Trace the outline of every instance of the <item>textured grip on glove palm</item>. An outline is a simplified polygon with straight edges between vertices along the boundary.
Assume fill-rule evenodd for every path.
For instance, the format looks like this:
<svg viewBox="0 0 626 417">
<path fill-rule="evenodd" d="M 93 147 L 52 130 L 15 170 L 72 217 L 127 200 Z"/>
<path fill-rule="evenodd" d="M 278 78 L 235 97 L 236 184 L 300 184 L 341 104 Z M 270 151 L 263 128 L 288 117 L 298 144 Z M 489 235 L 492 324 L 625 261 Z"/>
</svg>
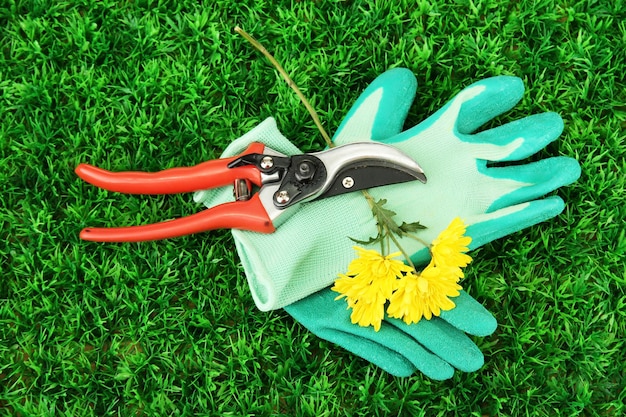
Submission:
<svg viewBox="0 0 626 417">
<path fill-rule="evenodd" d="M 478 348 L 465 333 L 477 336 L 487 336 L 496 329 L 496 321 L 485 309 L 464 291 L 455 300 L 457 307 L 429 320 L 422 320 L 416 324 L 408 325 L 397 319 L 385 319 L 378 333 L 371 327 L 360 327 L 352 324 L 344 303 L 335 301 L 336 293 L 326 289 L 284 308 L 290 315 L 319 337 L 337 344 L 351 352 L 379 366 L 394 376 L 408 376 L 418 370 L 430 378 L 441 380 L 451 378 L 455 369 L 467 372 L 477 371 L 484 364 L 484 357 Z"/>
</svg>

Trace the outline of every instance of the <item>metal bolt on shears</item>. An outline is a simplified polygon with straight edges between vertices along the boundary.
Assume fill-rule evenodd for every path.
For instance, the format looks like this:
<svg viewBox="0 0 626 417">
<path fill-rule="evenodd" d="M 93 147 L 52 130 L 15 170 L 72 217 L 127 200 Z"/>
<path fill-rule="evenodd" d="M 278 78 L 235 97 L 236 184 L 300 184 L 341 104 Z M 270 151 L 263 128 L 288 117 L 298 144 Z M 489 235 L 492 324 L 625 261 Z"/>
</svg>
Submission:
<svg viewBox="0 0 626 417">
<path fill-rule="evenodd" d="M 235 201 L 219 205 L 190 216 L 148 225 L 111 228 L 86 228 L 81 231 L 80 239 L 103 242 L 132 242 L 164 239 L 217 229 L 228 228 L 248 230 L 263 233 L 272 233 L 299 204 L 369 188 L 417 180 L 426 183 L 426 176 L 418 164 L 396 148 L 376 142 L 357 142 L 314 153 L 286 156 L 258 142 L 254 142 L 242 153 L 234 157 L 211 160 L 192 167 L 173 168 L 153 173 L 139 172 L 111 172 L 86 164 L 79 164 L 75 171 L 79 177 L 91 184 L 110 191 L 134 194 L 169 194 L 198 191 L 233 184 Z"/>
</svg>

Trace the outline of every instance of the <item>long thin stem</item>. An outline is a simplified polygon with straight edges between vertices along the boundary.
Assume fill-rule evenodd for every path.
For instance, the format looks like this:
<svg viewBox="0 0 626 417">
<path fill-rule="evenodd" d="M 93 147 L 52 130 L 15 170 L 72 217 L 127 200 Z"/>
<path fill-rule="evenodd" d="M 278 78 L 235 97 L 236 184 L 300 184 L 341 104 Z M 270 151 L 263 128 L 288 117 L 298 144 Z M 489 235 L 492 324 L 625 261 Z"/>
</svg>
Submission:
<svg viewBox="0 0 626 417">
<path fill-rule="evenodd" d="M 311 105 L 295 83 L 280 64 L 266 48 L 249 34 L 238 26 L 233 29 L 247 40 L 267 58 L 278 71 L 287 83 L 295 92 L 310 114 L 328 146 L 333 147 L 335 146 L 330 137 L 323 127 L 315 109 Z"/>
<path fill-rule="evenodd" d="M 406 260 L 410 267 L 417 273 L 417 270 L 410 257 L 406 252 L 394 235 L 388 229 L 388 235 L 394 243 L 396 246 L 401 252 L 403 256 Z"/>
<path fill-rule="evenodd" d="M 423 245 L 430 250 L 430 244 L 417 236 L 411 233 L 406 233 L 403 235 L 411 238 L 417 241 Z"/>
<path fill-rule="evenodd" d="M 363 196 L 364 196 L 370 207 L 373 210 L 375 203 L 374 199 L 366 188 L 365 190 L 361 190 Z M 384 239 L 381 239 L 380 242 L 381 250 L 381 254 L 385 256 L 385 250 Z M 378 233 L 380 236 L 382 232 L 384 227 L 384 226 L 380 224 L 380 222 L 377 223 Z"/>
<path fill-rule="evenodd" d="M 363 189 L 365 190 L 362 190 L 362 193 L 366 199 L 370 207 L 370 209 L 373 209 L 375 204 L 374 200 L 370 193 L 369 193 L 367 189 Z"/>
</svg>

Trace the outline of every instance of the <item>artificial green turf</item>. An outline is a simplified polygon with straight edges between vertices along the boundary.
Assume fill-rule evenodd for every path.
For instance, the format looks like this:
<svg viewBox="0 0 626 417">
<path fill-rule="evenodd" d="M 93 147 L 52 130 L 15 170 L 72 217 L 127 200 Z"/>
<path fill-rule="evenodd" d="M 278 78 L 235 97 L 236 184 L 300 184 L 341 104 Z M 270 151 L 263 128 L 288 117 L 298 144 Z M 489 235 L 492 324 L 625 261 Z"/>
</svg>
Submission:
<svg viewBox="0 0 626 417">
<path fill-rule="evenodd" d="M 625 139 L 626 115 L 626 4 L 623 0 L 517 1 L 343 1 L 217 1 L 5 0 L 0 7 L 0 226 L 0 414 L 13 416 L 206 415 L 307 415 L 616 416 L 626 414 L 626 324 Z M 475 250 L 464 286 L 496 316 L 500 325 L 494 336 L 475 339 L 487 358 L 482 370 L 437 383 L 418 374 L 406 379 L 392 377 L 357 357 L 314 336 L 281 311 L 263 314 L 254 307 L 230 235 L 224 231 L 143 244 L 99 244 L 79 241 L 77 232 L 86 225 L 149 223 L 197 212 L 190 195 L 161 197 L 125 196 L 96 189 L 76 178 L 72 168 L 84 161 L 113 170 L 152 170 L 189 165 L 217 157 L 227 144 L 269 116 L 275 116 L 282 132 L 304 150 L 322 149 L 323 140 L 299 100 L 262 57 L 231 29 L 238 24 L 262 41 L 286 67 L 332 133 L 361 89 L 386 69 L 401 66 L 411 68 L 419 80 L 418 97 L 406 125 L 418 123 L 468 84 L 487 76 L 506 74 L 522 77 L 527 88 L 523 101 L 499 123 L 546 110 L 561 113 L 566 125 L 562 137 L 539 156 L 567 155 L 579 159 L 584 174 L 575 185 L 556 191 L 568 204 L 560 217 Z"/>
</svg>

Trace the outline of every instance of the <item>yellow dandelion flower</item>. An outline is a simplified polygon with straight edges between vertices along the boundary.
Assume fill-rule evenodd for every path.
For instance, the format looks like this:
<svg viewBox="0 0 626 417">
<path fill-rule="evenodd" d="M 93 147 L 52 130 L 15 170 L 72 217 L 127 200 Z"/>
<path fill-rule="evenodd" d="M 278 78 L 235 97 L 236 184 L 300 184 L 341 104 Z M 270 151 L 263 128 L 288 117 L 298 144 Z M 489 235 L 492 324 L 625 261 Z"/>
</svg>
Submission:
<svg viewBox="0 0 626 417">
<path fill-rule="evenodd" d="M 410 272 L 411 268 L 398 259 L 392 259 L 401 256 L 401 252 L 397 252 L 384 256 L 374 250 L 370 250 L 354 246 L 358 256 L 349 264 L 347 274 L 352 276 L 361 275 L 373 278 L 376 277 L 401 277 L 403 272 Z"/>
<path fill-rule="evenodd" d="M 431 262 L 420 274 L 408 274 L 399 280 L 398 288 L 391 297 L 387 312 L 390 317 L 402 319 L 408 324 L 416 323 L 423 318 L 429 320 L 434 316 L 439 316 L 441 311 L 446 311 L 455 307 L 455 303 L 448 297 L 458 297 L 461 286 L 457 284 L 456 277 L 437 267 Z"/>
<path fill-rule="evenodd" d="M 341 294 L 335 298 L 337 300 L 345 297 L 350 307 L 358 301 L 362 301 L 368 304 L 378 304 L 383 303 L 389 297 L 385 297 L 386 287 L 392 287 L 389 293 L 393 292 L 397 284 L 394 282 L 389 283 L 387 279 L 381 279 L 372 281 L 359 276 L 355 277 L 351 277 L 344 274 L 340 274 L 334 285 L 331 289 Z"/>
<path fill-rule="evenodd" d="M 439 235 L 432 243 L 431 251 L 434 264 L 438 267 L 450 267 L 455 269 L 456 276 L 463 279 L 464 275 L 460 268 L 466 266 L 471 262 L 472 258 L 468 255 L 464 253 L 469 250 L 467 246 L 471 243 L 471 237 L 464 236 L 467 227 L 459 217 L 453 219 L 449 226 L 443 231 Z"/>
<path fill-rule="evenodd" d="M 373 325 L 378 332 L 384 315 L 384 308 L 385 304 L 397 287 L 399 277 L 403 277 L 403 272 L 408 272 L 412 269 L 394 257 L 401 256 L 399 252 L 384 256 L 376 251 L 355 247 L 359 257 L 350 263 L 347 274 L 341 274 L 331 289 L 341 294 L 335 299 L 346 298 L 348 307 L 353 309 L 351 316 L 352 322 L 364 326 Z"/>
<path fill-rule="evenodd" d="M 388 298 L 383 294 L 387 293 L 391 294 L 396 286 L 396 279 L 394 276 L 392 281 L 387 277 L 383 277 L 373 280 L 365 279 L 361 276 L 351 277 L 341 274 L 339 279 L 335 281 L 335 285 L 331 289 L 341 294 L 335 300 L 345 297 L 349 308 L 353 310 L 351 314 L 351 320 L 353 324 L 358 324 L 364 327 L 372 325 L 377 332 L 380 328 L 384 315 L 384 308 Z"/>
<path fill-rule="evenodd" d="M 431 249 L 432 261 L 421 273 L 417 273 L 413 268 L 396 259 L 402 253 L 399 252 L 384 256 L 374 250 L 355 247 L 358 257 L 350 263 L 346 274 L 340 274 L 332 289 L 340 294 L 335 299 L 345 298 L 349 309 L 352 309 L 351 318 L 352 323 L 362 326 L 373 326 L 376 331 L 380 329 L 385 313 L 385 306 L 388 301 L 387 314 L 391 317 L 401 319 L 408 324 L 417 323 L 423 318 L 429 320 L 445 311 L 455 308 L 455 304 L 450 297 L 456 297 L 462 288 L 458 283 L 459 279 L 464 277 L 462 270 L 473 259 L 466 253 L 472 238 L 464 236 L 467 227 L 459 218 L 455 218 L 450 224 L 433 242 Z"/>
<path fill-rule="evenodd" d="M 363 327 L 373 326 L 375 331 L 379 331 L 381 326 L 384 315 L 386 299 L 379 303 L 367 303 L 361 300 L 352 305 L 351 321 L 353 324 L 357 324 Z"/>
<path fill-rule="evenodd" d="M 369 282 L 366 282 L 362 279 L 357 279 L 353 277 L 348 276 L 344 274 L 339 274 L 339 279 L 335 280 L 335 285 L 331 289 L 341 294 L 335 298 L 337 300 L 346 297 L 347 300 L 354 300 L 359 298 L 359 295 L 361 295 L 369 284 Z"/>
</svg>

